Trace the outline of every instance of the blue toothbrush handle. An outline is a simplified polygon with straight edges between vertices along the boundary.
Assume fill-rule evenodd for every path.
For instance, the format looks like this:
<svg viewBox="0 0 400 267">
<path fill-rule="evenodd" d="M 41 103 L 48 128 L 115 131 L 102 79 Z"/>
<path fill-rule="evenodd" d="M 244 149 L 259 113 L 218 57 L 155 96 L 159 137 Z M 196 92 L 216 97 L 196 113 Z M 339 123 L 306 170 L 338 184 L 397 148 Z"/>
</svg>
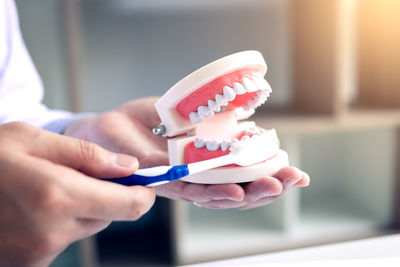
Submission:
<svg viewBox="0 0 400 267">
<path fill-rule="evenodd" d="M 136 185 L 149 186 L 154 186 L 176 180 L 188 175 L 189 174 L 188 165 L 178 165 L 176 166 L 160 166 L 141 169 L 138 170 L 133 174 L 129 176 L 125 177 L 118 178 L 108 179 L 108 181 L 128 186 Z"/>
</svg>

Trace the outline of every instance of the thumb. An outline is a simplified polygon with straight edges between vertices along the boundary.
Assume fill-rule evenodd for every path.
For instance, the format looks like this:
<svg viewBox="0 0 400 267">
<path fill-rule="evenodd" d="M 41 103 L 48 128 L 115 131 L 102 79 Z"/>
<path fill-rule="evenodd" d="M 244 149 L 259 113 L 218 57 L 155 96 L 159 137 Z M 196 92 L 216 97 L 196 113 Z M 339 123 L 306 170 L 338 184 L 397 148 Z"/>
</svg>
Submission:
<svg viewBox="0 0 400 267">
<path fill-rule="evenodd" d="M 73 168 L 93 177 L 102 178 L 121 177 L 130 175 L 136 171 L 138 167 L 138 162 L 136 158 L 128 155 L 111 152 L 93 143 L 79 139 L 63 136 L 42 130 L 40 134 L 36 134 L 34 142 L 29 143 L 33 145 L 30 148 L 30 154 L 37 157 L 44 158 L 55 163 Z"/>
</svg>

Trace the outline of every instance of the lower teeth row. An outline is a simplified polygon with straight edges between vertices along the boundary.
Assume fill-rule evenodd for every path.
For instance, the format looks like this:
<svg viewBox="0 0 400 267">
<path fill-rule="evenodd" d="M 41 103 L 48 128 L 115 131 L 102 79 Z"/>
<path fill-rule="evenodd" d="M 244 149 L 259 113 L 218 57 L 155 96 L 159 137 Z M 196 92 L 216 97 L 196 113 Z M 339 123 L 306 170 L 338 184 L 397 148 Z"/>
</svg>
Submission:
<svg viewBox="0 0 400 267">
<path fill-rule="evenodd" d="M 202 148 L 206 147 L 208 151 L 215 151 L 219 149 L 223 151 L 225 151 L 229 149 L 233 144 L 239 142 L 239 140 L 235 138 L 230 140 L 224 140 L 210 139 L 196 138 L 194 142 L 194 146 L 197 148 Z M 264 137 L 268 139 L 272 139 L 276 138 L 276 132 L 274 129 L 270 130 L 267 130 L 259 128 L 250 128 L 245 131 L 245 135 L 240 139 L 240 141 L 244 141 L 249 139 L 253 137 L 256 138 L 260 137 Z"/>
<path fill-rule="evenodd" d="M 221 141 L 215 140 L 205 140 L 201 138 L 196 138 L 194 142 L 194 146 L 199 149 L 205 147 L 210 151 L 215 151 L 221 148 L 222 151 L 225 151 L 229 149 L 232 144 L 237 142 L 239 141 L 238 139 L 226 140 Z"/>
</svg>

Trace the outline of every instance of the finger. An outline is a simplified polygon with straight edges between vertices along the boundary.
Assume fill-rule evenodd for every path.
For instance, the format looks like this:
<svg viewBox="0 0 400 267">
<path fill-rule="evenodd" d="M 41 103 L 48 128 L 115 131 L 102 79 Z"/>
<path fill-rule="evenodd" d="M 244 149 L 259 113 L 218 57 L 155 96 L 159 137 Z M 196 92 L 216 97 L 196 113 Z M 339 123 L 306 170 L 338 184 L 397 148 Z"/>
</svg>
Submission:
<svg viewBox="0 0 400 267">
<path fill-rule="evenodd" d="M 135 186 L 129 187 L 93 178 L 65 166 L 53 164 L 43 159 L 33 158 L 36 164 L 30 164 L 31 170 L 35 177 L 41 177 L 47 180 L 48 187 L 46 195 L 50 196 L 50 200 L 45 200 L 47 206 L 68 206 L 68 211 L 73 216 L 81 218 L 87 218 L 103 220 L 137 220 L 151 208 L 155 200 L 155 194 L 154 189 L 140 186 Z M 40 187 L 35 189 L 40 192 Z"/>
<path fill-rule="evenodd" d="M 203 184 L 185 183 L 184 187 L 183 188 L 183 195 L 186 201 L 202 203 L 200 202 L 206 202 L 210 201 L 210 197 L 207 195 L 206 191 L 207 186 Z"/>
<path fill-rule="evenodd" d="M 202 203 L 207 202 L 214 200 L 218 200 L 235 201 L 235 202 L 243 200 L 244 195 L 244 191 L 239 185 L 235 184 L 224 184 L 210 185 L 190 183 L 185 183 L 183 190 L 183 197 L 186 201 Z"/>
<path fill-rule="evenodd" d="M 278 195 L 276 196 L 269 196 L 265 197 L 253 202 L 249 202 L 244 205 L 243 205 L 240 207 L 237 208 L 240 210 L 244 210 L 251 209 L 263 206 L 268 204 L 272 202 L 281 196 L 282 195 Z"/>
<path fill-rule="evenodd" d="M 167 151 L 159 151 L 139 158 L 138 159 L 140 163 L 140 168 L 145 168 L 154 166 L 155 162 L 158 165 L 169 165 L 169 159 Z M 134 151 L 133 149 L 130 151 Z"/>
<path fill-rule="evenodd" d="M 90 179 L 81 180 L 80 186 L 75 195 L 77 205 L 76 207 L 78 216 L 84 218 L 89 218 L 105 220 L 137 220 L 151 208 L 155 201 L 155 194 L 154 189 L 140 186 L 135 186 L 127 187 L 105 181 Z"/>
<path fill-rule="evenodd" d="M 302 171 L 294 167 L 285 167 L 281 169 L 275 174 L 272 176 L 274 177 L 281 181 L 281 182 L 283 186 L 283 191 L 284 191 L 290 188 L 298 182 L 302 177 Z"/>
<path fill-rule="evenodd" d="M 58 164 L 64 165 L 83 172 L 88 175 L 96 177 L 123 177 L 131 174 L 137 169 L 138 165 L 137 159 L 131 156 L 123 154 L 117 154 L 104 149 L 93 143 L 69 137 L 59 135 L 46 131 L 42 130 L 37 132 L 30 148 L 30 154 L 39 157 L 44 158 Z"/>
<path fill-rule="evenodd" d="M 277 178 L 271 177 L 264 177 L 253 182 L 246 184 L 244 188 L 245 188 L 246 196 L 246 200 L 251 201 L 256 201 L 261 198 L 279 195 L 281 194 L 283 190 L 283 186 L 281 182 Z"/>
<path fill-rule="evenodd" d="M 150 98 L 142 99 L 134 101 L 122 106 L 121 108 L 124 109 L 129 116 L 133 116 L 141 121 L 146 127 L 150 129 L 156 126 L 161 122 L 157 112 L 156 111 L 154 107 L 154 105 L 157 101 L 160 98 L 154 97 Z M 135 109 L 130 108 L 134 105 Z"/>
<path fill-rule="evenodd" d="M 245 196 L 245 192 L 243 188 L 240 185 L 236 184 L 215 184 L 211 185 L 207 185 L 205 192 L 209 199 L 214 200 L 226 200 L 241 201 L 243 200 Z"/>
<path fill-rule="evenodd" d="M 302 178 L 294 185 L 297 187 L 304 187 L 309 186 L 310 182 L 310 178 L 308 174 L 304 172 L 302 174 Z"/>
<path fill-rule="evenodd" d="M 111 222 L 112 221 L 104 220 L 92 219 L 80 218 L 76 218 L 74 221 L 76 230 L 75 233 L 75 240 L 77 240 L 85 238 L 93 235 L 103 230 L 109 226 Z"/>
<path fill-rule="evenodd" d="M 159 196 L 168 198 L 176 200 L 187 200 L 183 198 L 183 191 L 186 183 L 182 181 L 177 180 L 172 182 L 165 184 L 160 185 L 155 187 L 156 194 Z"/>
<path fill-rule="evenodd" d="M 244 199 L 245 193 L 243 188 L 237 184 L 220 184 L 210 185 L 190 183 L 181 181 L 175 181 L 170 183 L 158 186 L 156 188 L 157 195 L 177 200 L 182 200 L 190 202 L 199 202 L 197 203 L 207 202 L 213 200 L 242 201 Z"/>
<path fill-rule="evenodd" d="M 247 202 L 241 201 L 221 200 L 212 200 L 207 202 L 203 202 L 195 203 L 198 205 L 203 208 L 214 209 L 222 209 L 239 208 L 247 204 Z"/>
</svg>

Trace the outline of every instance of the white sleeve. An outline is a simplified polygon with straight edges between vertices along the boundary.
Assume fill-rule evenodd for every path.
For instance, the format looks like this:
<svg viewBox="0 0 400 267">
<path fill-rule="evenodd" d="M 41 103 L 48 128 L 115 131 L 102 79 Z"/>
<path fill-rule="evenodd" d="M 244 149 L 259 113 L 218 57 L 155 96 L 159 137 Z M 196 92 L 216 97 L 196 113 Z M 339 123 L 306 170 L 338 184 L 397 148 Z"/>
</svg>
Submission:
<svg viewBox="0 0 400 267">
<path fill-rule="evenodd" d="M 45 128 L 57 132 L 62 132 L 63 128 L 72 120 L 76 119 L 74 115 L 68 112 L 59 110 L 51 110 L 42 104 L 43 94 L 43 86 L 40 77 L 25 46 L 20 30 L 17 12 L 14 0 L 4 0 L 0 2 L 0 124 L 15 121 L 25 122 L 35 126 Z"/>
</svg>

